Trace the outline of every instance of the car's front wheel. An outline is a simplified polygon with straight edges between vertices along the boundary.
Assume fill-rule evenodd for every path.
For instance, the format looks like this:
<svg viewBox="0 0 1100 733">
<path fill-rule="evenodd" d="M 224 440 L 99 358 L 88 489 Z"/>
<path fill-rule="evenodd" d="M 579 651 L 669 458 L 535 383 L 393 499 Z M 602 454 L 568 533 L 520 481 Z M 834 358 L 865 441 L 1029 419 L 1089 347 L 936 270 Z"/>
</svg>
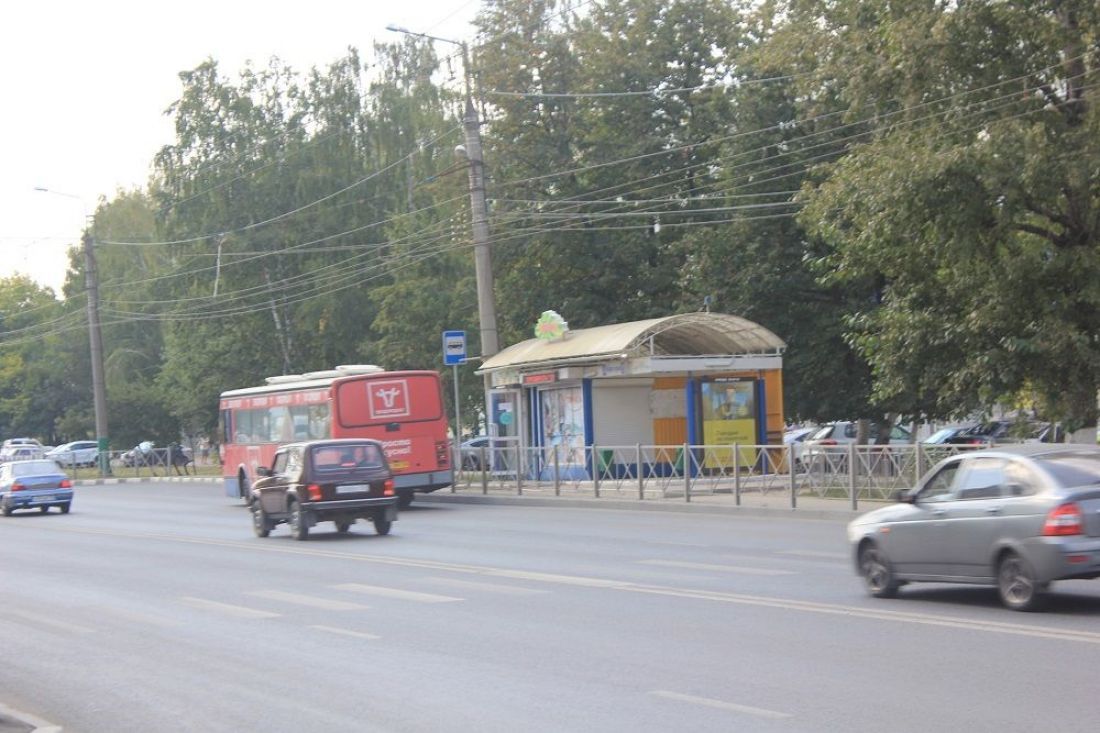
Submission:
<svg viewBox="0 0 1100 733">
<path fill-rule="evenodd" d="M 879 598 L 889 598 L 895 595 L 900 585 L 895 577 L 889 560 L 884 551 L 870 541 L 861 548 L 859 555 L 859 568 L 869 593 L 873 596 Z"/>
<path fill-rule="evenodd" d="M 1046 585 L 1037 581 L 1035 573 L 1028 562 L 1022 556 L 1010 551 L 1002 557 L 998 565 L 997 576 L 998 591 L 1003 604 L 1011 610 L 1022 611 L 1030 611 L 1039 608 L 1045 598 L 1044 593 Z"/>
<path fill-rule="evenodd" d="M 291 503 L 289 514 L 289 522 L 291 534 L 294 539 L 302 542 L 308 538 L 309 530 L 307 517 L 296 500 Z"/>
</svg>

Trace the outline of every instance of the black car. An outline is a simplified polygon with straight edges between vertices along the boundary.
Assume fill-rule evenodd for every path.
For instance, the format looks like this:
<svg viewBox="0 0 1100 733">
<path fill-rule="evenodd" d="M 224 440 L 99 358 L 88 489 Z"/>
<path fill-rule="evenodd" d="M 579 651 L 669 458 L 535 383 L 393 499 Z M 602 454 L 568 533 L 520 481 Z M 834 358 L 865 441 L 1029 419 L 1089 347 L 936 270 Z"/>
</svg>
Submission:
<svg viewBox="0 0 1100 733">
<path fill-rule="evenodd" d="M 362 439 L 336 439 L 290 444 L 279 448 L 270 467 L 259 467 L 256 473 L 260 478 L 251 486 L 249 500 L 255 535 L 266 538 L 275 526 L 286 522 L 295 540 L 306 540 L 311 527 L 322 521 L 333 521 L 339 533 L 346 533 L 358 519 L 370 519 L 379 535 L 387 535 L 397 517 L 398 500 L 392 475 L 381 442 Z"/>
</svg>

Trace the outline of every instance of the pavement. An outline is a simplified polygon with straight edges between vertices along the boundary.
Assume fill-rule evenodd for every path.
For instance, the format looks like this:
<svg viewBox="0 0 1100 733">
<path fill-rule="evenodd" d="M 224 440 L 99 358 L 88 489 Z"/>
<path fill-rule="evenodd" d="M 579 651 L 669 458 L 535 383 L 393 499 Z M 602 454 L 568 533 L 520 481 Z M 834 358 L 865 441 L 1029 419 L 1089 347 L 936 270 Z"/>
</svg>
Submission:
<svg viewBox="0 0 1100 733">
<path fill-rule="evenodd" d="M 814 495 L 797 494 L 792 502 L 790 491 L 742 491 L 739 496 L 732 492 L 694 493 L 689 500 L 682 495 L 640 499 L 635 492 L 604 488 L 597 497 L 592 486 L 572 488 L 557 495 L 552 489 L 539 487 L 525 489 L 519 494 L 513 486 L 499 486 L 483 492 L 481 485 L 467 486 L 452 491 L 444 489 L 430 494 L 418 494 L 415 502 L 427 504 L 478 504 L 563 507 L 605 510 L 657 511 L 763 517 L 770 516 L 805 519 L 846 520 L 884 504 L 879 501 L 860 501 L 856 510 L 852 510 L 849 498 L 825 498 Z M 59 733 L 62 729 L 27 713 L 23 713 L 0 703 L 0 733 Z M 76 480 L 75 485 L 105 485 L 146 482 L 221 484 L 221 477 L 174 476 L 119 476 Z"/>
</svg>

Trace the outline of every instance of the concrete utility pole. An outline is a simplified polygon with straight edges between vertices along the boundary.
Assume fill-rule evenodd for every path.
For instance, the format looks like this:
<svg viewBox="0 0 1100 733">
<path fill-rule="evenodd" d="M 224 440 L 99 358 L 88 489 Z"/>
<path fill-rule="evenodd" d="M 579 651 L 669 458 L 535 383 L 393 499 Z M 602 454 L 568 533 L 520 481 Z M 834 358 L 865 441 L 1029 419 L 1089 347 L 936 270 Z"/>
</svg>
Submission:
<svg viewBox="0 0 1100 733">
<path fill-rule="evenodd" d="M 99 309 L 98 276 L 94 250 L 94 242 L 90 228 L 84 233 L 82 242 L 85 259 L 85 278 L 87 301 L 87 314 L 89 326 L 90 350 L 96 437 L 98 446 L 98 461 L 100 476 L 110 475 L 110 464 L 106 393 L 103 362 L 103 352 Z"/>
<path fill-rule="evenodd" d="M 499 349 L 489 237 L 488 216 L 479 120 L 477 111 L 468 92 L 465 114 L 463 119 L 466 143 L 466 154 L 469 164 L 469 188 L 471 207 L 472 240 L 474 244 L 476 281 L 481 342 L 481 355 L 483 360 L 497 353 Z"/>
</svg>

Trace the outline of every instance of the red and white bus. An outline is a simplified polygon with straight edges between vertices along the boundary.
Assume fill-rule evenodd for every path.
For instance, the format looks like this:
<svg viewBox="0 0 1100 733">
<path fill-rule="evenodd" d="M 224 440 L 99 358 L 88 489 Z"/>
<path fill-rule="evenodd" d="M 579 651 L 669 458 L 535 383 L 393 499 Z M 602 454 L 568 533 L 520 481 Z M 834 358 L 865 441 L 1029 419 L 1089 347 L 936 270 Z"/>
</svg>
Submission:
<svg viewBox="0 0 1100 733">
<path fill-rule="evenodd" d="M 439 375 L 433 371 L 386 371 L 374 365 L 345 365 L 326 371 L 266 378 L 266 385 L 227 391 L 220 395 L 220 419 L 224 450 L 222 461 L 226 492 L 231 497 L 246 498 L 258 466 L 270 466 L 277 446 L 298 441 L 333 438 L 370 438 L 383 442 L 402 505 L 408 505 L 416 492 L 425 493 L 452 485 L 453 480 L 448 431 Z"/>
</svg>

